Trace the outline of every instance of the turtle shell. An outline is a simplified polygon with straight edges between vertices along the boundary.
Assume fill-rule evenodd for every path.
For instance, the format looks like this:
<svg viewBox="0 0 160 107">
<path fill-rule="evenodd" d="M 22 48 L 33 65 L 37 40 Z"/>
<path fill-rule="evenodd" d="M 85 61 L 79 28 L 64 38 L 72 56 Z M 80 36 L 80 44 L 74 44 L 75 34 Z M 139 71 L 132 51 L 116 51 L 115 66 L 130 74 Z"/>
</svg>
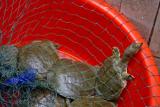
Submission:
<svg viewBox="0 0 160 107">
<path fill-rule="evenodd" d="M 115 107 L 117 106 L 113 103 L 103 99 L 104 98 L 92 96 L 83 96 L 85 97 L 81 97 L 77 99 L 71 103 L 71 107 Z"/>
<path fill-rule="evenodd" d="M 15 107 L 67 107 L 66 99 L 65 98 L 58 95 L 54 92 L 50 90 L 47 89 L 37 88 L 33 90 L 24 96 L 22 98 L 22 95 L 16 104 Z"/>
<path fill-rule="evenodd" d="M 28 68 L 32 68 L 37 69 L 39 78 L 43 79 L 44 77 L 45 79 L 45 76 L 48 70 L 48 68 L 51 68 L 59 59 L 58 54 L 57 56 L 57 51 L 56 47 L 52 42 L 48 41 L 38 41 L 34 42 L 21 48 L 19 54 L 19 62 L 18 66 L 20 70 L 22 70 Z"/>
<path fill-rule="evenodd" d="M 122 91 L 126 86 L 127 82 L 124 78 L 122 74 L 122 72 L 126 72 L 127 68 L 127 66 L 122 66 L 121 61 L 119 55 L 118 56 L 118 57 L 113 55 L 109 57 L 104 61 L 104 64 L 97 73 L 96 90 L 98 94 L 99 95 L 103 96 L 106 100 L 111 100 L 116 101 L 119 97 Z M 118 53 L 120 52 L 118 51 L 117 51 Z"/>
<path fill-rule="evenodd" d="M 61 60 L 53 66 L 52 72 L 55 72 L 51 74 L 48 74 L 47 78 L 51 81 L 51 83 L 53 86 L 56 92 L 61 95 L 67 98 L 69 98 L 74 99 L 82 95 L 89 95 L 94 93 L 96 76 L 95 77 L 96 68 L 92 66 L 87 64 L 66 59 L 63 59 Z M 55 75 L 52 75 L 53 74 Z"/>
<path fill-rule="evenodd" d="M 116 47 L 113 48 L 113 52 L 112 56 L 111 56 L 104 61 L 104 64 L 97 73 L 97 77 L 96 88 L 98 94 L 103 96 L 105 99 L 110 100 L 117 101 L 117 100 L 125 87 L 126 87 L 127 83 L 127 80 L 133 80 L 134 78 L 131 74 L 127 73 L 127 71 L 128 63 L 135 54 L 139 51 L 141 46 L 142 46 L 142 43 L 132 43 L 131 45 L 127 47 L 121 60 L 120 55 L 120 53 L 118 48 Z"/>
</svg>

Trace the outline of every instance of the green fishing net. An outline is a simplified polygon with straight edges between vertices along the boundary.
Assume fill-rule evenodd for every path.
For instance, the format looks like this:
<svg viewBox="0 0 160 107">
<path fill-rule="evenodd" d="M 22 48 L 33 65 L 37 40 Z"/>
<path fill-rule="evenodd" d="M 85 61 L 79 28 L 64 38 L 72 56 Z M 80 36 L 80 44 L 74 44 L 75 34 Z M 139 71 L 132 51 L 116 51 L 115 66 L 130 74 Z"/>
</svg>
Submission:
<svg viewBox="0 0 160 107">
<path fill-rule="evenodd" d="M 32 103 L 33 98 L 31 97 L 33 93 L 31 92 L 38 88 L 39 89 L 46 90 L 50 90 L 48 91 L 53 92 L 53 90 L 51 86 L 45 81 L 41 81 L 35 80 L 36 72 L 36 70 L 32 69 L 28 69 L 21 71 L 20 72 L 17 66 L 18 64 L 18 55 L 19 49 L 17 48 L 18 47 L 5 45 L 0 47 L 0 81 L 1 79 L 0 86 L 0 90 L 1 88 L 0 95 L 0 104 L 6 107 L 12 107 L 13 105 L 19 107 L 30 107 L 30 106 Z"/>
<path fill-rule="evenodd" d="M 0 71 L 1 79 L 8 78 L 12 76 L 16 73 L 17 69 L 17 64 L 18 50 L 16 47 L 12 46 L 8 46 L 4 45 L 5 46 L 1 46 L 0 49 Z"/>
</svg>

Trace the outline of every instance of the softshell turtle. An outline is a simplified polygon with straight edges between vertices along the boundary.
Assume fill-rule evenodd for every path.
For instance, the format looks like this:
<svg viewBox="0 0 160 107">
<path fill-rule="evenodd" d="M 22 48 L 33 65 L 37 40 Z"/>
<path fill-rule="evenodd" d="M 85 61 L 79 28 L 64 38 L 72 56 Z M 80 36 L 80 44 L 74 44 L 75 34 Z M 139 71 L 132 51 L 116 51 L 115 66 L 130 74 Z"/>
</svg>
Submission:
<svg viewBox="0 0 160 107">
<path fill-rule="evenodd" d="M 2 78 L 8 78 L 10 77 L 16 72 L 17 68 L 17 62 L 18 52 L 19 52 L 18 48 L 12 45 L 2 45 L 4 46 L 0 46 L 0 74 Z"/>
<path fill-rule="evenodd" d="M 70 104 L 70 107 L 116 107 L 116 105 L 112 102 L 105 100 L 103 98 L 95 96 L 83 96 L 85 97 L 81 97 L 77 99 Z"/>
<path fill-rule="evenodd" d="M 51 91 L 50 90 L 42 89 L 37 89 L 32 92 L 31 102 L 31 106 L 29 107 L 67 107 L 65 100 L 63 97 L 57 95 Z"/>
<path fill-rule="evenodd" d="M 95 84 L 96 76 L 95 77 L 96 68 L 88 64 L 82 63 L 83 62 L 78 62 L 67 59 L 62 59 L 53 66 L 52 72 L 47 76 L 50 81 L 52 81 L 51 85 L 52 84 L 56 92 L 62 96 L 66 97 L 67 98 L 74 99 L 82 95 L 84 96 L 86 95 L 90 95 L 94 93 L 94 88 Z M 53 72 L 55 73 L 52 73 Z"/>
<path fill-rule="evenodd" d="M 128 63 L 133 56 L 141 49 L 139 48 L 143 45 L 140 43 L 132 43 L 125 51 L 123 56 L 121 60 L 120 55 L 120 53 L 118 48 L 114 47 L 113 50 L 112 56 L 107 58 L 104 62 L 104 64 L 100 69 L 97 74 L 98 76 L 96 83 L 96 90 L 98 94 L 99 95 L 103 96 L 106 100 L 116 101 L 119 97 L 122 91 L 126 86 L 127 82 L 127 80 L 132 80 L 134 77 L 131 75 L 127 73 L 127 71 Z"/>
<path fill-rule="evenodd" d="M 52 67 L 54 63 L 55 64 L 59 59 L 59 58 L 57 54 L 57 48 L 58 46 L 54 44 L 50 41 L 46 41 L 48 40 L 44 41 L 35 41 L 30 44 L 25 46 L 20 49 L 19 56 L 19 62 L 18 66 L 20 70 L 22 70 L 28 68 L 32 68 L 37 69 L 38 75 L 37 77 L 40 79 L 44 79 L 48 71 L 48 69 Z"/>
<path fill-rule="evenodd" d="M 54 107 L 54 99 L 55 97 L 53 93 L 48 90 L 40 89 L 36 89 L 31 92 L 26 92 L 26 96 L 22 96 L 24 97 L 20 99 L 17 104 L 16 107 Z"/>
<path fill-rule="evenodd" d="M 24 98 L 20 100 L 19 101 L 16 106 L 17 107 L 67 107 L 66 101 L 65 101 L 66 99 L 65 98 L 58 95 L 52 91 L 51 90 L 36 88 L 38 89 L 31 90 L 33 91 L 28 93 L 31 95 L 26 95 L 26 98 Z"/>
</svg>

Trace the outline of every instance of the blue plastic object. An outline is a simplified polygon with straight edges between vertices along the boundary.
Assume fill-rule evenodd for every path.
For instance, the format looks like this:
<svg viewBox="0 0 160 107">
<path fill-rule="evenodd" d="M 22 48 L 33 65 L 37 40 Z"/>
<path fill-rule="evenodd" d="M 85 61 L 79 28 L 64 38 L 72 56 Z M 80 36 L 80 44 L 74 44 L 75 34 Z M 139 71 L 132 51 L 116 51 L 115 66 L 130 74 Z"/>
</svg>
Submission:
<svg viewBox="0 0 160 107">
<path fill-rule="evenodd" d="M 36 74 L 37 70 L 32 68 L 28 68 L 30 69 L 23 70 L 25 71 L 23 72 L 19 75 L 15 77 L 10 78 L 4 81 L 3 84 L 10 85 L 10 86 L 14 85 L 12 86 L 23 85 L 32 84 L 36 78 Z"/>
</svg>

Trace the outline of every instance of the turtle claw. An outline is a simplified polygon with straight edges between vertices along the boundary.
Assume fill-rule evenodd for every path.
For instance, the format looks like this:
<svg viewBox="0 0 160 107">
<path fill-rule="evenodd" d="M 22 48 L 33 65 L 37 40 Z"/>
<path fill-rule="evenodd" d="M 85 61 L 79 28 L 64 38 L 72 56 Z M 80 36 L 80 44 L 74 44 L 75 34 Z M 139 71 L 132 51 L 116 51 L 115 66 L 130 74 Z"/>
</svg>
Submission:
<svg viewBox="0 0 160 107">
<path fill-rule="evenodd" d="M 135 43 L 135 47 L 134 48 L 140 49 L 140 47 L 144 44 L 142 43 Z"/>
<path fill-rule="evenodd" d="M 132 75 L 127 73 L 127 72 L 124 72 L 123 74 L 122 72 L 122 76 L 124 80 L 132 80 L 136 78 Z"/>
<path fill-rule="evenodd" d="M 130 74 L 124 79 L 128 80 L 132 80 L 136 78 L 132 75 Z"/>
</svg>

